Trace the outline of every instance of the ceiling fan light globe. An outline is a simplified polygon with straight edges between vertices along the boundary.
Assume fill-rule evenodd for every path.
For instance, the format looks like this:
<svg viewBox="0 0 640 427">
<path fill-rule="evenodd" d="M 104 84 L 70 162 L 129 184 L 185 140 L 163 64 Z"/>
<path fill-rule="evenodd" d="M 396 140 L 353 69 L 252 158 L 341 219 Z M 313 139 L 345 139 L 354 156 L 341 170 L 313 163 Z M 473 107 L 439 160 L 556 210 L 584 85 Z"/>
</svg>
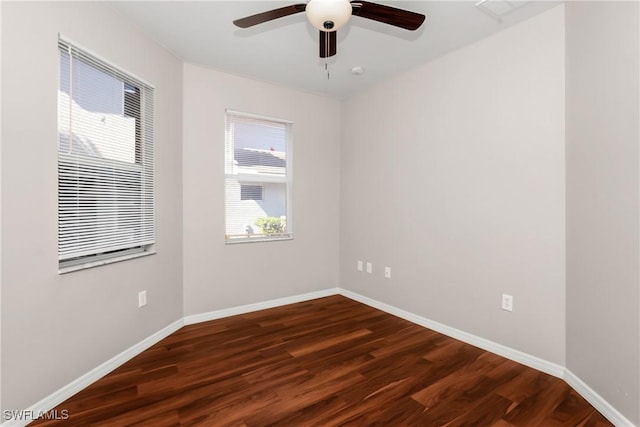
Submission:
<svg viewBox="0 0 640 427">
<path fill-rule="evenodd" d="M 335 31 L 344 25 L 350 18 L 352 11 L 352 7 L 349 0 L 309 0 L 306 6 L 306 14 L 309 21 L 314 27 L 322 31 L 328 32 Z M 333 23 L 333 27 L 329 25 L 325 23 Z"/>
</svg>

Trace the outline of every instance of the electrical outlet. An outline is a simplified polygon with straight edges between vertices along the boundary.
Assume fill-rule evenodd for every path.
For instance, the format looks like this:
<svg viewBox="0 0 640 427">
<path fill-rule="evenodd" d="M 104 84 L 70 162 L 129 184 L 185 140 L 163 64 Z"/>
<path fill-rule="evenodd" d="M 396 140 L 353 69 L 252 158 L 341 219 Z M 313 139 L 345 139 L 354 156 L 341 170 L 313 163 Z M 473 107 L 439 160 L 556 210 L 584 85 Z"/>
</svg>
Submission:
<svg viewBox="0 0 640 427">
<path fill-rule="evenodd" d="M 362 260 L 358 260 L 357 263 L 357 270 L 361 272 L 363 271 L 363 262 Z"/>
<path fill-rule="evenodd" d="M 386 265 L 384 272 L 384 274 L 385 278 L 390 279 L 391 277 L 391 268 L 387 266 Z"/>
<path fill-rule="evenodd" d="M 366 272 L 370 274 L 372 273 L 372 263 L 368 262 L 366 264 Z"/>
<path fill-rule="evenodd" d="M 509 311 L 513 311 L 513 296 L 506 294 L 502 294 L 502 303 L 501 308 L 504 310 Z"/>
<path fill-rule="evenodd" d="M 138 303 L 139 309 L 147 304 L 147 299 L 146 290 L 145 290 L 138 292 Z"/>
</svg>

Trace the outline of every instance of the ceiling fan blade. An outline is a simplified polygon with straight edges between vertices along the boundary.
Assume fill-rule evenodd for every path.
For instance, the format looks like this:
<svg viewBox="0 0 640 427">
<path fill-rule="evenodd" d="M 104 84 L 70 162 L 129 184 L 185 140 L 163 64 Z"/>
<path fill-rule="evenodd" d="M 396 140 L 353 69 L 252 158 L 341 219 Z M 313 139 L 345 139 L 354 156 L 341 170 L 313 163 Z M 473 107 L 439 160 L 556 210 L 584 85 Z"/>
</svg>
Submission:
<svg viewBox="0 0 640 427">
<path fill-rule="evenodd" d="M 358 16 L 406 29 L 412 31 L 417 29 L 421 26 L 425 19 L 425 15 L 405 10 L 366 1 L 355 0 L 351 1 L 352 7 L 352 14 Z"/>
<path fill-rule="evenodd" d="M 306 4 L 296 4 L 294 5 L 287 6 L 280 8 L 271 10 L 235 20 L 232 22 L 237 26 L 241 28 L 246 28 L 273 20 L 305 11 L 306 7 Z"/>
<path fill-rule="evenodd" d="M 320 39 L 320 44 L 319 42 L 320 50 L 320 58 L 327 58 L 336 55 L 337 51 L 337 32 L 335 31 L 329 32 L 319 31 Z"/>
</svg>

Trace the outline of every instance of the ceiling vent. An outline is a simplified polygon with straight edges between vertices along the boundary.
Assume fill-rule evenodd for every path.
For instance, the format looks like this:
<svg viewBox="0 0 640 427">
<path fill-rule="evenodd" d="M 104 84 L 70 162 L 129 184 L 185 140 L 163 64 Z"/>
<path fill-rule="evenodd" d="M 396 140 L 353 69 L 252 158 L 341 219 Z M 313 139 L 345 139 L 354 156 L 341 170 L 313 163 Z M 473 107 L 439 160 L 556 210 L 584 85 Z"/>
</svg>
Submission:
<svg viewBox="0 0 640 427">
<path fill-rule="evenodd" d="M 502 18 L 530 2 L 530 0 L 526 1 L 493 0 L 482 0 L 475 4 L 477 9 L 494 19 L 500 23 L 502 22 Z"/>
</svg>

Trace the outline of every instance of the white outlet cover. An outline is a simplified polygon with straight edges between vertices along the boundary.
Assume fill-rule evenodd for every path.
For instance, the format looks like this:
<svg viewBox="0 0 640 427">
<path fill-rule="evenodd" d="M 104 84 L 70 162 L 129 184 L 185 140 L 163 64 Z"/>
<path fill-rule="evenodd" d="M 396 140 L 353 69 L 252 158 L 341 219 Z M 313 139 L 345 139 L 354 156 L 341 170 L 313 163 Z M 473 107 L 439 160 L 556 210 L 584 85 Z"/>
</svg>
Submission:
<svg viewBox="0 0 640 427">
<path fill-rule="evenodd" d="M 138 295 L 138 301 L 139 309 L 147 304 L 147 298 L 146 291 L 140 291 Z"/>
<path fill-rule="evenodd" d="M 362 260 L 358 260 L 357 263 L 357 270 L 359 271 L 363 271 L 363 262 Z"/>
<path fill-rule="evenodd" d="M 509 311 L 513 311 L 513 296 L 506 294 L 502 294 L 502 301 L 501 308 L 504 310 Z"/>
<path fill-rule="evenodd" d="M 391 268 L 387 266 L 386 268 L 385 266 L 385 270 L 384 272 L 385 278 L 390 279 L 391 277 Z"/>
<path fill-rule="evenodd" d="M 371 274 L 372 272 L 372 263 L 368 262 L 366 264 L 366 269 L 367 273 Z"/>
</svg>

